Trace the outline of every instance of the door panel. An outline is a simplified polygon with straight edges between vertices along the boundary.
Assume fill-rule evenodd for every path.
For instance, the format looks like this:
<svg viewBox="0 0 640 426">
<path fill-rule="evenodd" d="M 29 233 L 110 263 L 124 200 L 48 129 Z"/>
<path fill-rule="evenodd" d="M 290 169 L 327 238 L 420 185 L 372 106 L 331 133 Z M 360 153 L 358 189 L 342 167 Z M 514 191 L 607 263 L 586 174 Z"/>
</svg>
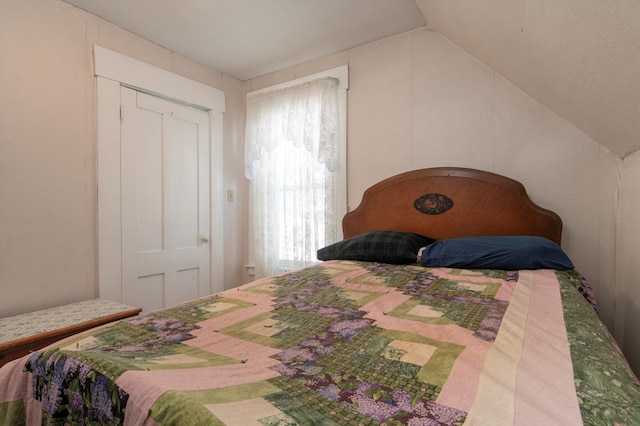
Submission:
<svg viewBox="0 0 640 426">
<path fill-rule="evenodd" d="M 209 120 L 206 112 L 126 88 L 121 88 L 123 115 L 121 127 L 122 158 L 121 163 L 122 207 L 122 302 L 142 307 L 144 311 L 153 311 L 202 296 L 210 293 L 209 238 L 210 209 L 209 196 Z"/>
<path fill-rule="evenodd" d="M 197 247 L 199 240 L 199 228 L 198 220 L 199 214 L 198 173 L 199 169 L 197 127 L 191 123 L 178 119 L 174 121 L 176 137 L 184 142 L 179 151 L 175 153 L 174 163 L 178 172 L 175 176 L 175 196 L 177 248 L 180 249 Z"/>
<path fill-rule="evenodd" d="M 137 252 L 145 252 L 162 251 L 164 247 L 163 212 L 163 172 L 162 159 L 163 155 L 162 138 L 162 114 L 155 112 L 137 109 L 137 122 L 138 128 L 137 135 L 145 135 L 136 139 L 137 148 L 135 165 L 137 178 L 136 187 L 138 197 L 136 222 L 137 230 Z"/>
<path fill-rule="evenodd" d="M 156 275 L 142 276 L 137 279 L 135 283 L 135 288 L 130 289 L 129 293 L 135 292 L 134 296 L 136 300 L 144 301 L 145 306 L 137 305 L 141 307 L 147 312 L 153 310 L 154 307 L 164 305 L 164 296 L 163 292 L 157 290 L 164 288 L 164 274 L 158 274 Z"/>
</svg>

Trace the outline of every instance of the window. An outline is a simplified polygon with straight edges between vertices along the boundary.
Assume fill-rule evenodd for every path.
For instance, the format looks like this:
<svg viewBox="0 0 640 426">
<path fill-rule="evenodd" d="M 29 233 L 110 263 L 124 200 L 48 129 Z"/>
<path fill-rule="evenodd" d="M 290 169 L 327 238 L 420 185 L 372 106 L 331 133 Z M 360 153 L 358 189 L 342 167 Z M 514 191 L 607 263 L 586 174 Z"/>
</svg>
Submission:
<svg viewBox="0 0 640 426">
<path fill-rule="evenodd" d="M 300 268 L 317 262 L 316 253 L 318 249 L 341 239 L 341 220 L 346 211 L 346 67 L 338 69 L 286 84 L 247 94 L 247 117 L 245 141 L 245 174 L 250 181 L 253 260 L 257 278 Z"/>
</svg>

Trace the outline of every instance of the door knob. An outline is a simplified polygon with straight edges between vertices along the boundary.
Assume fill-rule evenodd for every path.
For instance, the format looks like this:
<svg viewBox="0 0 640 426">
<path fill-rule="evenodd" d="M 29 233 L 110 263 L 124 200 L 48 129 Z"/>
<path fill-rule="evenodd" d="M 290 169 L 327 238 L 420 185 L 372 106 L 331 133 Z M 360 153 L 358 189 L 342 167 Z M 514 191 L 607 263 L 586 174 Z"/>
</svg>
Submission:
<svg viewBox="0 0 640 426">
<path fill-rule="evenodd" d="M 205 236 L 201 237 L 201 242 L 206 244 L 207 243 L 209 242 L 209 238 Z"/>
</svg>

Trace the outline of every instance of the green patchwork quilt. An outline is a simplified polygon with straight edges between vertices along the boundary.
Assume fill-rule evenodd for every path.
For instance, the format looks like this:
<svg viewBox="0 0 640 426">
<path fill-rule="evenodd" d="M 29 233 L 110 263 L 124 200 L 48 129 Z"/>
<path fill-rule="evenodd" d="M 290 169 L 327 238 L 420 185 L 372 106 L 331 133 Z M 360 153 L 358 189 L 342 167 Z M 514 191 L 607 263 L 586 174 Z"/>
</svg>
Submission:
<svg viewBox="0 0 640 426">
<path fill-rule="evenodd" d="M 83 333 L 0 368 L 0 424 L 263 425 L 473 425 L 540 424 L 640 425 L 640 386 L 594 309 L 588 286 L 576 271 L 535 270 L 531 271 L 467 270 L 349 261 L 327 261 L 317 266 L 261 280 L 222 293 Z"/>
</svg>

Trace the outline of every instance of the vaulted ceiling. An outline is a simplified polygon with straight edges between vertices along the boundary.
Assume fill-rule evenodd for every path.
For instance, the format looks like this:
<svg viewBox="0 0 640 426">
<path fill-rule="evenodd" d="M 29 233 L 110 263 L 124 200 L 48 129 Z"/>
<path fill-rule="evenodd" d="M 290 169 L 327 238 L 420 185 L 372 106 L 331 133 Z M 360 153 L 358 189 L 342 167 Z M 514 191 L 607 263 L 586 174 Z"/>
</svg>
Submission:
<svg viewBox="0 0 640 426">
<path fill-rule="evenodd" d="M 425 26 L 434 29 L 506 78 L 620 157 L 640 149 L 640 2 L 636 0 L 180 0 L 144 0 L 126 1 L 100 0 L 65 0 L 184 56 L 244 80 L 396 34 Z"/>
<path fill-rule="evenodd" d="M 640 148 L 640 2 L 635 0 L 416 0 L 428 25 L 492 68 L 526 92 L 619 156 L 623 156 Z"/>
</svg>

